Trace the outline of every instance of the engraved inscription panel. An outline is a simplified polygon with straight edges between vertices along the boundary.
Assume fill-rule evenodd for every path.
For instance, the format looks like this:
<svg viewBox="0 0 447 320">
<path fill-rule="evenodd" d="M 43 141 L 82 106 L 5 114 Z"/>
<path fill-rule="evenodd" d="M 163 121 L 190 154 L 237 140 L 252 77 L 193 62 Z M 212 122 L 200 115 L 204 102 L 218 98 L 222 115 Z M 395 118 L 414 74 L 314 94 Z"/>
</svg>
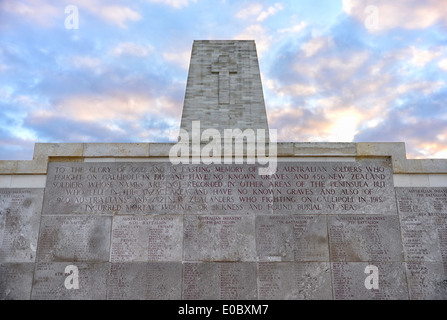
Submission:
<svg viewBox="0 0 447 320">
<path fill-rule="evenodd" d="M 158 215 L 156 216 L 115 216 L 113 222 L 111 249 L 111 262 L 153 261 L 182 261 L 183 225 L 183 217 L 170 215 Z"/>
<path fill-rule="evenodd" d="M 165 179 L 166 163 L 62 163 L 50 162 L 48 170 L 45 200 L 43 214 L 72 214 L 76 213 L 115 214 L 124 214 L 128 213 L 139 214 L 162 213 L 165 205 Z"/>
<path fill-rule="evenodd" d="M 0 189 L 0 262 L 35 262 L 38 235 L 44 189 Z"/>
<path fill-rule="evenodd" d="M 406 259 L 406 261 L 423 261 L 442 262 L 447 263 L 447 188 L 412 188 L 396 188 L 396 194 L 397 198 L 402 231 L 402 238 Z"/>
<path fill-rule="evenodd" d="M 446 239 L 447 233 L 447 216 L 441 216 L 440 214 L 423 212 L 424 213 L 405 213 L 400 214 L 402 234 L 402 238 L 406 261 L 442 261 L 447 262 L 447 243 Z"/>
<path fill-rule="evenodd" d="M 349 216 L 328 216 L 329 241 L 331 261 L 349 261 L 353 262 L 364 261 L 403 261 L 403 256 L 398 217 L 394 216 L 351 215 Z"/>
<path fill-rule="evenodd" d="M 181 212 L 187 214 L 219 214 L 240 215 L 250 213 L 272 213 L 271 205 L 273 196 L 273 192 L 271 188 L 271 178 L 268 176 L 262 176 L 258 175 L 258 166 L 254 165 L 241 164 L 221 165 L 202 165 L 181 165 L 169 167 L 170 173 L 167 177 L 166 206 L 169 213 L 174 212 Z"/>
<path fill-rule="evenodd" d="M 107 300 L 177 300 L 181 299 L 181 292 L 182 262 L 136 262 L 134 263 L 111 263 L 107 291 Z"/>
<path fill-rule="evenodd" d="M 221 216 L 213 215 L 209 216 L 199 215 L 184 215 L 184 261 L 256 261 L 255 242 L 255 221 L 254 216 Z"/>
<path fill-rule="evenodd" d="M 32 283 L 34 268 L 34 263 L 2 263 L 0 266 L 0 300 L 29 300 L 31 293 Z"/>
<path fill-rule="evenodd" d="M 407 275 L 410 294 L 410 299 L 415 300 L 447 300 L 447 273 L 442 263 L 424 262 L 406 262 L 407 270 Z"/>
<path fill-rule="evenodd" d="M 423 188 L 409 187 L 407 188 L 396 188 L 396 195 L 398 203 L 398 208 L 400 213 L 432 213 L 447 214 L 447 188 L 438 188 L 434 187 L 428 188 Z"/>
<path fill-rule="evenodd" d="M 332 262 L 334 300 L 408 300 L 408 293 L 405 275 L 405 267 L 403 263 L 399 262 L 374 262 L 370 263 L 344 262 Z M 368 265 L 373 265 L 378 268 L 379 289 L 367 289 L 364 282 L 371 273 L 365 273 L 365 270 Z"/>
<path fill-rule="evenodd" d="M 316 215 L 277 215 L 273 216 L 256 216 L 256 236 L 257 254 L 260 261 L 328 261 L 329 257 L 327 227 L 326 216 Z"/>
<path fill-rule="evenodd" d="M 37 254 L 37 261 L 42 262 L 83 261 L 94 262 L 109 261 L 111 222 L 112 218 L 105 216 L 90 216 L 84 215 L 82 216 L 42 216 L 42 219 L 39 238 L 39 246 Z"/>
<path fill-rule="evenodd" d="M 172 165 L 168 162 L 128 163 L 50 163 L 44 207 L 44 214 L 71 214 L 75 213 L 114 214 L 208 214 L 229 215 L 260 214 L 378 214 L 392 215 L 397 213 L 390 160 L 364 160 L 356 162 L 322 162 L 317 164 L 308 162 L 279 162 L 277 172 L 269 176 L 258 175 L 259 166 L 250 164 Z"/>
<path fill-rule="evenodd" d="M 278 163 L 277 174 L 273 175 L 275 188 L 272 206 L 274 213 L 306 214 L 311 213 L 316 214 L 320 213 L 337 214 L 381 214 L 392 215 L 397 213 L 396 208 L 391 163 L 387 160 L 367 160 L 369 161 L 345 162 L 298 163 L 282 162 Z"/>
<path fill-rule="evenodd" d="M 38 300 L 102 300 L 106 299 L 106 291 L 109 263 L 78 263 L 54 262 L 52 263 L 36 263 L 31 299 Z M 78 279 L 79 289 L 67 289 L 65 282 L 67 278 L 73 273 L 65 274 L 65 268 L 70 265 L 75 265 L 78 269 Z"/>
<path fill-rule="evenodd" d="M 188 300 L 250 300 L 257 299 L 256 280 L 256 263 L 238 262 L 223 262 L 221 263 L 215 262 L 192 263 L 188 262 L 183 264 L 183 299 Z"/>
<path fill-rule="evenodd" d="M 331 278 L 330 267 L 330 263 L 306 262 L 283 262 L 279 263 L 269 262 L 260 262 L 258 268 L 258 281 L 259 299 L 264 300 L 309 300 L 313 299 L 322 300 L 327 300 L 332 298 Z"/>
</svg>

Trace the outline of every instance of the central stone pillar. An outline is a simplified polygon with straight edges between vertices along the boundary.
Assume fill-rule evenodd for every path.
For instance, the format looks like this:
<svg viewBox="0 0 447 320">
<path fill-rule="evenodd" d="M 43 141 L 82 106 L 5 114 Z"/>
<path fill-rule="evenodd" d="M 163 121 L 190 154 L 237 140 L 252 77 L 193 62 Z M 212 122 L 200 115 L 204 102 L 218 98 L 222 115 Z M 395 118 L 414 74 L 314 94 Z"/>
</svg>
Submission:
<svg viewBox="0 0 447 320">
<path fill-rule="evenodd" d="M 192 128 L 192 121 L 200 121 L 200 127 L 202 131 L 208 129 L 216 129 L 223 135 L 223 129 L 254 129 L 265 129 L 268 137 L 268 125 L 255 42 L 230 40 L 220 41 L 216 40 L 194 41 L 191 58 L 181 123 L 181 128 L 191 132 Z"/>
</svg>

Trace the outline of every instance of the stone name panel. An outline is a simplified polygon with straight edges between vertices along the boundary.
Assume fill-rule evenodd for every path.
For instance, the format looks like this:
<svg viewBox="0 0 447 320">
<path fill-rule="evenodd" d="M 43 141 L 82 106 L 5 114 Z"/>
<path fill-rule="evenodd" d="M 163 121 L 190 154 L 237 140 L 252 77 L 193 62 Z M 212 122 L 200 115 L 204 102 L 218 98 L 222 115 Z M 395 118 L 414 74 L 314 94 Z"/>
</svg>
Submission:
<svg viewBox="0 0 447 320">
<path fill-rule="evenodd" d="M 433 214 L 435 213 L 447 215 L 447 188 L 417 188 L 413 187 L 409 188 L 401 188 L 396 188 L 396 194 L 399 213 L 428 213 Z"/>
<path fill-rule="evenodd" d="M 424 262 L 407 262 L 407 273 L 408 285 L 410 293 L 410 298 L 413 300 L 447 300 L 447 270 L 442 263 Z"/>
<path fill-rule="evenodd" d="M 184 215 L 184 261 L 256 261 L 255 234 L 255 221 L 254 216 L 220 216 L 212 215 L 208 216 L 200 215 Z"/>
<path fill-rule="evenodd" d="M 78 261 L 91 262 L 108 262 L 110 251 L 110 237 L 112 218 L 110 217 L 82 215 L 83 216 L 42 216 L 37 255 L 37 262 L 60 262 L 69 261 L 74 262 Z"/>
<path fill-rule="evenodd" d="M 397 216 L 350 215 L 352 216 L 328 216 L 328 222 L 330 255 L 331 261 L 337 262 L 384 261 L 403 261 L 403 253 L 399 225 L 399 220 Z"/>
<path fill-rule="evenodd" d="M 114 217 L 113 222 L 111 246 L 111 262 L 157 261 L 182 261 L 183 231 L 183 216 L 166 215 L 162 216 L 156 216 L 118 216 Z"/>
<path fill-rule="evenodd" d="M 405 273 L 405 267 L 403 262 L 371 262 L 367 263 L 363 262 L 333 262 L 332 269 L 333 292 L 335 300 L 406 300 L 409 298 Z M 373 272 L 377 272 L 378 278 L 378 288 L 367 288 L 364 282 L 372 283 L 367 277 L 372 275 L 371 270 L 366 268 L 371 266 L 378 269 Z"/>
<path fill-rule="evenodd" d="M 32 296 L 31 298 L 35 300 L 106 300 L 107 280 L 109 269 L 109 263 L 51 262 L 53 263 L 36 263 L 33 283 Z M 66 273 L 67 266 L 76 266 L 78 275 L 77 282 L 78 288 L 67 289 L 71 281 L 70 277 L 73 275 L 73 271 Z"/>
<path fill-rule="evenodd" d="M 258 269 L 258 281 L 259 299 L 264 300 L 325 300 L 332 299 L 331 272 L 330 263 L 308 262 L 283 262 L 279 263 L 269 262 L 260 262 Z"/>
<path fill-rule="evenodd" d="M 396 188 L 396 194 L 401 225 L 402 237 L 406 261 L 423 262 L 421 261 L 434 262 L 443 262 L 447 265 L 447 188 L 412 188 Z"/>
<path fill-rule="evenodd" d="M 36 252 L 43 198 L 44 189 L 0 189 L 0 262 L 34 262 L 36 257 Z"/>
<path fill-rule="evenodd" d="M 0 300 L 29 300 L 31 295 L 32 284 L 34 271 L 34 263 L 7 263 L 3 264 L 0 264 Z"/>
<path fill-rule="evenodd" d="M 400 213 L 402 239 L 406 261 L 416 261 L 447 262 L 447 215 L 441 215 L 424 212 L 418 213 Z"/>
<path fill-rule="evenodd" d="M 181 299 L 182 271 L 182 262 L 136 262 L 134 263 L 111 263 L 110 267 L 107 291 L 107 299 L 112 300 L 177 300 Z"/>
<path fill-rule="evenodd" d="M 257 254 L 260 261 L 329 261 L 329 255 L 327 225 L 327 220 L 326 216 L 316 215 L 273 215 L 269 216 L 256 216 L 256 240 Z"/>
<path fill-rule="evenodd" d="M 214 214 L 222 215 L 265 214 L 396 214 L 396 206 L 391 165 L 389 160 L 364 160 L 355 162 L 322 162 L 318 163 L 302 162 L 279 162 L 277 172 L 269 176 L 259 175 L 257 165 L 242 164 L 220 165 L 172 165 L 168 162 L 150 163 L 63 163 L 51 162 L 49 166 L 43 214 L 65 214 L 88 213 L 113 215 L 118 214 Z"/>
<path fill-rule="evenodd" d="M 405 300 L 409 298 L 415 300 L 447 300 L 447 274 L 442 263 L 436 262 L 370 262 L 183 262 L 136 262 L 114 263 L 64 262 L 12 263 L 0 264 L 0 297 L 4 300 L 13 299 L 62 300 L 85 299 L 135 300 L 139 299 L 152 300 L 250 300 L 254 299 L 267 300 L 325 300 L 329 299 L 342 300 Z M 67 267 L 77 267 L 77 289 L 66 288 L 72 283 L 72 268 L 67 274 Z M 377 274 L 377 288 L 367 288 L 366 283 L 374 284 L 370 276 Z M 370 269 L 377 268 L 373 273 Z"/>
<path fill-rule="evenodd" d="M 204 262 L 192 263 L 188 262 L 183 264 L 183 299 L 188 300 L 248 300 L 257 299 L 257 282 L 256 277 L 257 267 L 256 263 L 238 262 L 218 262 L 214 263 L 208 262 Z"/>
</svg>

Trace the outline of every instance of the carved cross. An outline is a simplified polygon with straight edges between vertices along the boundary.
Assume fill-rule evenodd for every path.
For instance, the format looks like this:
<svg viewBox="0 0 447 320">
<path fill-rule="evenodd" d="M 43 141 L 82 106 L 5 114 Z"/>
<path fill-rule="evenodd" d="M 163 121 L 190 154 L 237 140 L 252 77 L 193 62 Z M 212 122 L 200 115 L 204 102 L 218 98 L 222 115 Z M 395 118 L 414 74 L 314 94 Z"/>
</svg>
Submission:
<svg viewBox="0 0 447 320">
<path fill-rule="evenodd" d="M 219 104 L 230 104 L 230 73 L 237 73 L 237 68 L 238 66 L 236 62 L 230 61 L 229 55 L 220 55 L 217 62 L 212 64 L 212 68 L 211 72 L 219 74 L 218 86 L 219 94 Z"/>
</svg>

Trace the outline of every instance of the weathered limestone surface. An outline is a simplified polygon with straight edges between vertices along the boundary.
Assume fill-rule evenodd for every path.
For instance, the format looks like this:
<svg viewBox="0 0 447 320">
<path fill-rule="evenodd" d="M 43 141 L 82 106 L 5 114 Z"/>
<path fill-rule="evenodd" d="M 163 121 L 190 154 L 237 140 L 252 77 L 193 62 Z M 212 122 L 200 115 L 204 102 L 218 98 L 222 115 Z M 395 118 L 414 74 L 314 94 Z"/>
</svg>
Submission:
<svg viewBox="0 0 447 320">
<path fill-rule="evenodd" d="M 228 128 L 249 129 L 263 129 L 268 131 L 267 119 L 255 42 L 251 41 L 228 41 L 207 40 L 203 41 L 194 41 L 191 58 L 183 109 L 181 124 L 181 129 L 192 131 L 191 122 L 199 120 L 202 130 L 215 129 L 219 131 L 223 138 L 223 130 Z"/>
<path fill-rule="evenodd" d="M 223 165 L 172 165 L 167 161 L 135 162 L 50 162 L 45 188 L 0 188 L 0 231 L 1 249 L 0 278 L 3 299 L 435 299 L 446 299 L 447 235 L 447 187 L 394 187 L 391 163 L 388 158 L 367 158 L 354 161 L 279 162 L 277 173 L 271 176 L 259 176 L 258 165 L 241 164 Z M 379 269 L 380 289 L 367 289 L 365 268 L 372 265 Z M 80 274 L 80 289 L 66 289 L 65 280 L 71 275 L 65 272 L 66 266 L 76 266 Z"/>
</svg>

